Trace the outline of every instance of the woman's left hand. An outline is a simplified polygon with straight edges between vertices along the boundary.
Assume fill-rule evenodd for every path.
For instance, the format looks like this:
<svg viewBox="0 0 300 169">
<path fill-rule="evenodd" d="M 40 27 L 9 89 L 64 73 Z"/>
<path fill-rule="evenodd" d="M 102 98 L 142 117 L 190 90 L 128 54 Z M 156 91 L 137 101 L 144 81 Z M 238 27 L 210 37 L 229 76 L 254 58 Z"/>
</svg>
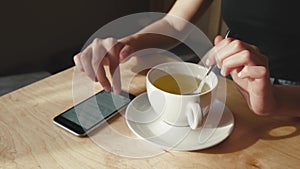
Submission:
<svg viewBox="0 0 300 169">
<path fill-rule="evenodd" d="M 261 53 L 257 47 L 233 38 L 224 38 L 221 36 L 217 36 L 215 39 L 215 46 L 209 51 L 208 56 L 206 63 L 208 66 L 216 64 L 221 70 L 221 74 L 224 76 L 231 75 L 234 81 L 245 98 L 248 104 L 250 109 L 255 113 L 261 115 L 266 115 L 274 113 L 276 109 L 274 105 L 276 105 L 276 99 L 274 95 L 273 87 L 270 81 L 269 75 L 268 64 L 268 60 L 266 56 Z"/>
</svg>

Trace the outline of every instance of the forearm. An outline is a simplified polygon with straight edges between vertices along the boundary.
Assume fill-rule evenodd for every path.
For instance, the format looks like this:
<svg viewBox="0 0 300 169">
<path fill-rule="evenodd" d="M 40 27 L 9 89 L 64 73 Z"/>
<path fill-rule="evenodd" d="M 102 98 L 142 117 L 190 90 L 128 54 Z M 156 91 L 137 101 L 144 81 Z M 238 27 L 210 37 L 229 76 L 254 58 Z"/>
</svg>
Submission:
<svg viewBox="0 0 300 169">
<path fill-rule="evenodd" d="M 145 49 L 148 48 L 152 48 L 169 49 L 175 47 L 180 41 L 171 37 L 173 37 L 177 36 L 175 35 L 180 33 L 176 30 L 164 19 L 160 19 L 160 20 L 146 27 L 140 31 L 132 35 L 126 37 L 120 40 L 123 43 L 131 46 L 137 50 Z"/>
<path fill-rule="evenodd" d="M 203 11 L 205 11 L 209 5 L 211 1 L 209 0 L 177 0 L 176 2 L 166 16 L 159 20 L 153 23 L 136 33 L 132 35 L 126 37 L 120 40 L 122 43 L 130 45 L 138 50 L 148 48 L 155 48 L 168 49 L 172 48 L 182 41 L 186 37 L 189 32 L 187 26 L 188 22 L 194 21 L 196 17 L 202 16 Z M 177 38 L 171 38 L 175 36 Z"/>
<path fill-rule="evenodd" d="M 280 115 L 296 116 L 300 117 L 300 86 L 290 86 L 276 85 L 274 86 L 275 96 L 277 101 L 277 105 L 274 106 L 277 108 L 276 114 Z"/>
</svg>

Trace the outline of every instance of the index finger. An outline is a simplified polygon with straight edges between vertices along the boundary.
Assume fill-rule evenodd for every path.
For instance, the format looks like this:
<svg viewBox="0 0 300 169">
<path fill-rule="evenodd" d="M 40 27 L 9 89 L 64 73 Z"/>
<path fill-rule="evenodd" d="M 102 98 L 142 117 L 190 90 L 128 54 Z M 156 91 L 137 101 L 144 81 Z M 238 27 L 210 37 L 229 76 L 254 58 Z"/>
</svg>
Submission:
<svg viewBox="0 0 300 169">
<path fill-rule="evenodd" d="M 109 92 L 111 89 L 111 85 L 106 75 L 104 67 L 102 63 L 100 63 L 99 68 L 98 66 L 97 73 L 98 81 L 102 86 L 106 92 Z"/>
<path fill-rule="evenodd" d="M 217 58 L 216 56 L 217 56 L 219 51 L 230 43 L 233 39 L 231 38 L 224 38 L 221 36 L 217 36 L 215 39 L 215 46 L 207 52 L 207 54 L 203 57 L 207 59 L 206 60 L 205 62 L 207 66 L 211 66 L 215 64 L 218 64 L 218 66 L 220 66 L 220 62 L 219 64 Z"/>
<path fill-rule="evenodd" d="M 112 87 L 115 94 L 119 94 L 121 89 L 121 81 L 119 65 L 120 61 L 120 52 L 124 46 L 124 44 L 119 43 L 119 42 L 112 38 L 109 38 L 104 41 L 103 40 L 103 45 L 105 48 L 107 52 L 106 57 L 108 58 L 109 62 L 109 69 L 112 80 Z"/>
<path fill-rule="evenodd" d="M 111 90 L 111 85 L 106 75 L 106 73 L 104 67 L 103 62 L 107 54 L 107 52 L 105 48 L 103 47 L 103 43 L 101 39 L 95 39 L 92 46 L 93 46 L 93 57 L 92 59 L 94 72 L 96 72 L 97 81 L 101 84 L 105 91 L 107 91 L 107 92 Z"/>
</svg>

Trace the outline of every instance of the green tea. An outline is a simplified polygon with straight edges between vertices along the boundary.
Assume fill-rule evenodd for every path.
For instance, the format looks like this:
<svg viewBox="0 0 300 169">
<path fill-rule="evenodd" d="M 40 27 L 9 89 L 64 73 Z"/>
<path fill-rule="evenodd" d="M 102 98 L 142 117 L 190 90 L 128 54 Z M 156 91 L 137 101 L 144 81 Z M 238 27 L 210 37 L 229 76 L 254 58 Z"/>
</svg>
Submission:
<svg viewBox="0 0 300 169">
<path fill-rule="evenodd" d="M 175 94 L 184 94 L 189 93 L 195 90 L 199 85 L 201 81 L 201 80 L 192 76 L 181 74 L 175 74 L 169 75 L 170 74 L 163 76 L 155 80 L 153 84 L 158 88 L 164 91 Z M 205 92 L 209 90 L 211 90 L 210 89 L 209 85 L 205 83 L 203 87 L 201 92 Z"/>
</svg>

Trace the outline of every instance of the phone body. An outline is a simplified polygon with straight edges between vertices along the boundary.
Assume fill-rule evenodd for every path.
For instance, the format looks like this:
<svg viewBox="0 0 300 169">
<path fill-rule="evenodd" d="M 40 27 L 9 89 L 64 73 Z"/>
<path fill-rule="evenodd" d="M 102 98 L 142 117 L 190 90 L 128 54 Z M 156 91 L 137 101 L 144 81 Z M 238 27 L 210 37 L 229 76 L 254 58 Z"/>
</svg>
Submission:
<svg viewBox="0 0 300 169">
<path fill-rule="evenodd" d="M 112 92 L 107 92 L 103 90 L 91 97 L 83 101 L 62 113 L 53 118 L 53 123 L 64 129 L 77 136 L 85 136 L 92 131 L 98 127 L 104 122 L 112 117 L 127 106 L 135 97 L 135 96 L 129 93 L 122 91 L 117 95 Z"/>
</svg>

